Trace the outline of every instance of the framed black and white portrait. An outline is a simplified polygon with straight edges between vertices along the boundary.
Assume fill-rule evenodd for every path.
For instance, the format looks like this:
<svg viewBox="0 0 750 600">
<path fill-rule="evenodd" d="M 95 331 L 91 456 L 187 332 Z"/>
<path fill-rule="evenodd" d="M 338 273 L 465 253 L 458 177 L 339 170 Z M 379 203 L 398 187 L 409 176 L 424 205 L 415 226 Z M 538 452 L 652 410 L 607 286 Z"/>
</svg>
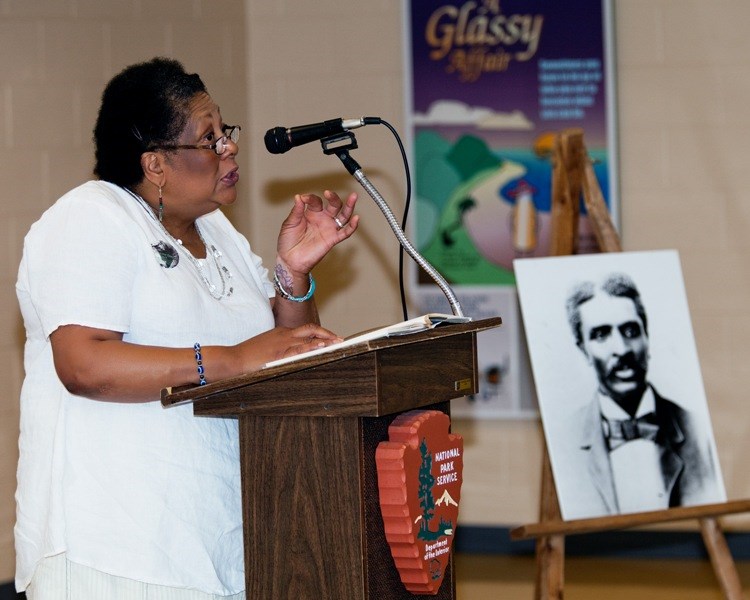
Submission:
<svg viewBox="0 0 750 600">
<path fill-rule="evenodd" d="M 544 431 L 562 515 L 565 520 L 723 502 L 726 498 L 677 251 L 662 250 L 646 252 L 625 252 L 514 260 L 521 310 Z"/>
</svg>

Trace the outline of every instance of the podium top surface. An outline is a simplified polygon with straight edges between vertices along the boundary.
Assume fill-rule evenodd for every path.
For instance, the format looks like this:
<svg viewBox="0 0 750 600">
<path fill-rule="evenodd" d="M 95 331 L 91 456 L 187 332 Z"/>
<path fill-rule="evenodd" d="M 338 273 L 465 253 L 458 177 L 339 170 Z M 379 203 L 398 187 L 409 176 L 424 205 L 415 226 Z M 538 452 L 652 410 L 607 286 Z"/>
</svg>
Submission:
<svg viewBox="0 0 750 600">
<path fill-rule="evenodd" d="M 188 403 L 209 400 L 214 397 L 225 397 L 247 387 L 256 386 L 292 378 L 304 372 L 346 359 L 428 341 L 435 341 L 456 336 L 475 333 L 500 326 L 502 322 L 500 316 L 457 324 L 444 324 L 437 327 L 416 333 L 391 337 L 379 338 L 286 363 L 281 365 L 264 368 L 251 373 L 210 383 L 203 386 L 194 385 L 177 388 L 166 388 L 162 390 L 161 401 L 164 408 Z"/>
</svg>

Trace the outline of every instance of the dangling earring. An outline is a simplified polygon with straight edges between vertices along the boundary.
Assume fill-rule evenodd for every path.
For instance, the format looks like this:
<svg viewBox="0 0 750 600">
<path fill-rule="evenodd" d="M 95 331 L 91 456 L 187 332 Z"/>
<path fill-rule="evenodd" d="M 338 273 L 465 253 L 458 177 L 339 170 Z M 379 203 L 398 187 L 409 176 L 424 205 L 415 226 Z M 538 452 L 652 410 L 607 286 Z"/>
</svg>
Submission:
<svg viewBox="0 0 750 600">
<path fill-rule="evenodd" d="M 159 201 L 158 216 L 159 222 L 163 222 L 163 205 L 162 188 L 163 187 L 159 186 Z"/>
</svg>

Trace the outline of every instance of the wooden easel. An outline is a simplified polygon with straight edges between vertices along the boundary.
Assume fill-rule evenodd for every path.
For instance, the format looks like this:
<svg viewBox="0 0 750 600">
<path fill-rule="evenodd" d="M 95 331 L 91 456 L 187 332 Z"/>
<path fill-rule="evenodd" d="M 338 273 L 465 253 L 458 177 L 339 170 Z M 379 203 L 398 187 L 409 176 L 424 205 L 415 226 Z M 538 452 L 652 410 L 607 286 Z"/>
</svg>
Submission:
<svg viewBox="0 0 750 600">
<path fill-rule="evenodd" d="M 514 528 L 510 531 L 512 540 L 536 538 L 537 578 L 535 592 L 536 600 L 557 600 L 563 598 L 565 541 L 565 535 L 595 532 L 691 519 L 699 519 L 702 537 L 722 591 L 727 600 L 738 600 L 745 598 L 735 564 L 717 519 L 723 515 L 750 511 L 750 500 L 734 501 L 716 504 L 690 507 L 680 507 L 648 512 L 563 521 L 561 515 L 548 453 L 545 445 L 543 457 L 539 523 Z M 553 153 L 551 254 L 557 256 L 575 254 L 577 250 L 579 203 L 581 191 L 600 250 L 604 252 L 622 251 L 620 241 L 612 222 L 585 147 L 582 129 L 566 129 L 556 137 Z"/>
</svg>

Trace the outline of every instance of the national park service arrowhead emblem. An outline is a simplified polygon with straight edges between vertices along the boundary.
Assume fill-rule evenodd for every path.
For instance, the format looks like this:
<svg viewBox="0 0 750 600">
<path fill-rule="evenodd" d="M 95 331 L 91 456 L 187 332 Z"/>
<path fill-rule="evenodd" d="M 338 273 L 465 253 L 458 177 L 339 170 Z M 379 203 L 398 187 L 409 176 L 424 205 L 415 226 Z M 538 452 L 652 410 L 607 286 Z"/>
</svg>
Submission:
<svg viewBox="0 0 750 600">
<path fill-rule="evenodd" d="M 381 442 L 376 449 L 376 460 L 380 505 L 387 540 L 397 569 L 407 590 L 416 594 L 437 594 L 448 566 L 457 522 L 463 466 L 463 439 L 458 435 L 449 433 L 450 421 L 448 414 L 432 410 L 416 410 L 399 415 L 389 426 L 389 440 Z"/>
</svg>

